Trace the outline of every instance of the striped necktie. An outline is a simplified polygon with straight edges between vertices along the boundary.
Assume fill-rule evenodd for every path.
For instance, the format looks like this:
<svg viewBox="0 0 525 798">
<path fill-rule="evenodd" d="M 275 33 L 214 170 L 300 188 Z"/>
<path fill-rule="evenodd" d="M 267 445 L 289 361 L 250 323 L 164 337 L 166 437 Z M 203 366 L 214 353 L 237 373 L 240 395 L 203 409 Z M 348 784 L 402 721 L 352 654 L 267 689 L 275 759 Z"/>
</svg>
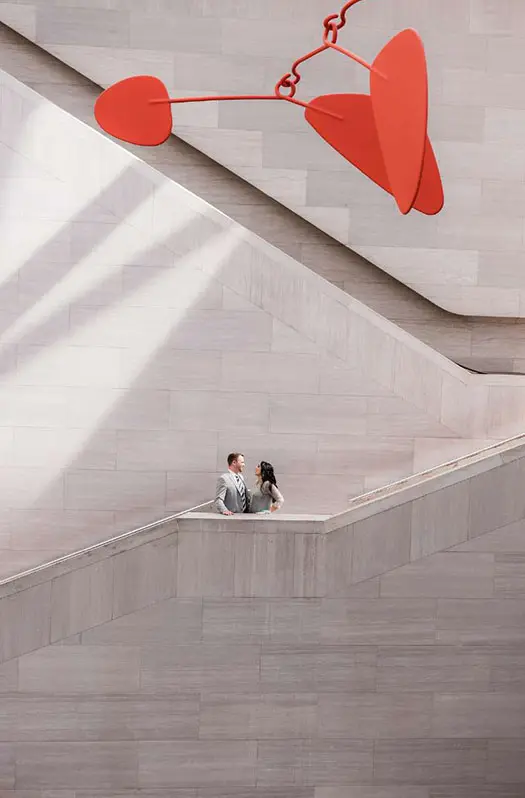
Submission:
<svg viewBox="0 0 525 798">
<path fill-rule="evenodd" d="M 246 490 L 244 480 L 237 474 L 235 474 L 235 477 L 241 498 L 242 511 L 245 512 L 246 508 Z"/>
</svg>

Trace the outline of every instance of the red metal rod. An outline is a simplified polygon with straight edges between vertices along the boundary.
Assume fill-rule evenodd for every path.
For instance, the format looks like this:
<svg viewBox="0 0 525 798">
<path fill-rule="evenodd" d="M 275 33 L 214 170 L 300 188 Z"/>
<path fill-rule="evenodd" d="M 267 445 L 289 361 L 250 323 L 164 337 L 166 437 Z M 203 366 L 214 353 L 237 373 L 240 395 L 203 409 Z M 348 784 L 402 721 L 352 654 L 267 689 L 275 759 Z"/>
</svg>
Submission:
<svg viewBox="0 0 525 798">
<path fill-rule="evenodd" d="M 286 101 L 305 108 L 309 108 L 318 112 L 342 121 L 343 117 L 330 111 L 317 106 L 310 108 L 309 104 L 291 97 L 275 94 L 273 95 L 227 95 L 181 98 L 153 99 L 148 102 L 151 104 L 179 104 L 203 102 L 214 101 L 224 101 L 269 100 Z"/>
<path fill-rule="evenodd" d="M 300 64 L 305 62 L 310 59 L 323 52 L 327 49 L 327 45 L 323 44 L 323 45 L 308 53 L 302 57 L 298 59 L 293 63 L 291 68 L 291 72 L 281 78 L 278 85 L 282 85 L 284 80 L 292 74 L 295 76 L 297 83 L 301 78 L 301 74 L 297 71 Z"/>
<path fill-rule="evenodd" d="M 333 49 L 342 54 L 345 55 L 371 71 L 378 72 L 374 67 L 359 56 L 344 48 L 334 42 L 328 39 L 328 29 L 325 29 L 325 32 L 323 36 L 323 40 L 327 48 Z M 333 24 L 332 30 L 336 30 L 335 24 Z M 355 0 L 355 2 L 359 2 L 359 0 Z"/>
<path fill-rule="evenodd" d="M 330 25 L 333 21 L 338 20 L 336 26 L 337 30 L 342 29 L 346 24 L 346 19 L 347 13 L 351 7 L 361 0 L 349 0 L 343 7 L 338 14 L 332 14 L 325 18 L 323 25 L 324 24 L 325 29 L 329 29 Z"/>
</svg>

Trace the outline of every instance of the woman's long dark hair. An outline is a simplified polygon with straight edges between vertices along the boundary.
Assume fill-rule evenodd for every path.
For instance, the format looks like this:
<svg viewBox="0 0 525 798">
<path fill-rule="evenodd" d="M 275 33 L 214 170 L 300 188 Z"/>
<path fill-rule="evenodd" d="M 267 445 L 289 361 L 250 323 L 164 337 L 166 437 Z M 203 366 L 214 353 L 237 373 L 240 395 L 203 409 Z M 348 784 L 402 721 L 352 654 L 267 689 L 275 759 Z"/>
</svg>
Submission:
<svg viewBox="0 0 525 798">
<path fill-rule="evenodd" d="M 273 485 L 277 487 L 277 484 L 273 466 L 268 462 L 262 461 L 260 462 L 261 476 L 261 484 L 268 482 Z"/>
</svg>

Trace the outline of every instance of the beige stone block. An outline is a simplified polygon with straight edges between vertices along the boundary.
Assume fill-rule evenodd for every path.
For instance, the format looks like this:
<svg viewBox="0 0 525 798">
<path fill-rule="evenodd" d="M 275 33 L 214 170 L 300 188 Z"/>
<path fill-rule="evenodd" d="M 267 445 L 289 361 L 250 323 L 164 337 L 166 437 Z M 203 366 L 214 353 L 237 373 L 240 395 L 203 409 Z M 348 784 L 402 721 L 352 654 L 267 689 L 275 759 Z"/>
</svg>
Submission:
<svg viewBox="0 0 525 798">
<path fill-rule="evenodd" d="M 522 175 L 525 165 L 525 150 L 508 148 L 502 151 L 500 145 L 496 143 L 452 142 L 440 142 L 439 149 L 442 161 L 445 180 L 448 174 L 456 178 L 469 178 L 478 179 L 481 174 L 483 179 L 496 180 L 514 180 L 517 175 Z"/>
<path fill-rule="evenodd" d="M 165 474 L 161 472 L 135 471 L 103 471 L 94 469 L 81 471 L 71 471 L 66 474 L 65 500 L 66 508 L 72 510 L 129 510 L 164 506 L 166 498 L 166 483 Z"/>
<path fill-rule="evenodd" d="M 5 790 L 12 790 L 15 786 L 15 756 L 14 745 L 9 742 L 5 743 L 0 743 L 0 786 Z"/>
<path fill-rule="evenodd" d="M 132 430 L 120 430 L 117 434 L 117 469 L 125 471 L 173 471 L 184 470 L 192 472 L 211 471 L 216 468 L 217 454 L 216 434 L 196 431 L 191 432 L 168 430 L 158 431 Z"/>
<path fill-rule="evenodd" d="M 510 791 L 512 782 L 518 784 L 518 790 L 525 779 L 524 757 L 523 759 L 524 747 L 522 739 L 506 739 L 497 740 L 489 740 L 488 747 L 487 778 L 490 783 L 499 782 L 506 786 L 499 788 L 500 792 L 506 789 L 508 783 Z"/>
<path fill-rule="evenodd" d="M 411 536 L 411 545 L 410 560 L 416 560 L 465 541 L 468 536 L 469 506 L 469 482 L 460 482 L 458 484 L 430 494 L 412 503 Z"/>
<path fill-rule="evenodd" d="M 49 644 L 50 640 L 51 598 L 51 586 L 49 582 L 0 599 L 0 627 L 2 631 L 0 638 L 0 662 L 6 661 Z"/>
<path fill-rule="evenodd" d="M 501 286 L 519 289 L 523 284 L 523 275 L 520 266 L 520 251 L 514 252 L 480 252 L 479 261 L 479 284 L 494 287 Z M 484 181 L 484 194 L 487 198 L 487 202 L 491 201 L 511 204 L 514 211 L 516 207 L 515 199 L 518 203 L 518 209 L 521 203 L 521 185 L 513 184 L 510 196 L 505 189 L 511 186 L 509 181 Z"/>
<path fill-rule="evenodd" d="M 525 109 L 508 107 L 500 108 L 487 107 L 485 113 L 484 139 L 488 142 L 498 142 L 502 146 L 521 146 L 522 140 L 519 136 L 519 130 L 525 120 Z M 519 191 L 519 185 L 513 183 L 511 191 Z M 517 216 L 517 209 L 514 205 L 514 210 Z M 508 80 L 508 75 L 503 79 Z M 500 212 L 504 209 L 500 207 Z M 494 207 L 492 210 L 497 211 Z"/>
<path fill-rule="evenodd" d="M 523 478 L 523 468 L 520 460 L 478 475 L 470 481 L 469 539 L 493 531 L 525 518 L 525 505 L 522 501 L 522 494 L 519 489 Z"/>
<path fill-rule="evenodd" d="M 336 597 L 372 598 L 379 595 L 378 588 L 379 581 L 371 579 L 357 584 L 353 584 L 352 573 L 352 562 L 354 546 L 354 530 L 352 525 L 331 531 L 327 535 L 325 544 L 326 550 L 325 554 L 326 562 L 326 596 Z"/>
<path fill-rule="evenodd" d="M 0 693 L 9 693 L 16 692 L 18 683 L 18 663 L 16 659 L 12 659 L 0 665 Z"/>
<path fill-rule="evenodd" d="M 477 693 L 473 694 L 436 695 L 433 719 L 433 735 L 439 738 L 510 738 L 523 736 L 524 716 L 524 697 L 514 694 Z"/>
<path fill-rule="evenodd" d="M 266 169 L 262 167 L 240 167 L 239 171 L 242 178 L 266 194 L 278 196 L 280 202 L 285 203 L 287 207 L 300 207 L 306 205 L 306 196 L 307 174 L 306 170 L 290 169 Z M 286 117 L 282 116 L 283 122 Z"/>
<path fill-rule="evenodd" d="M 267 431 L 268 425 L 268 395 L 263 393 L 207 392 L 203 391 L 185 392 L 171 392 L 170 424 L 171 429 L 189 430 L 230 431 L 233 437 L 236 430 L 244 435 L 249 432 L 259 433 Z"/>
<path fill-rule="evenodd" d="M 296 354 L 291 355 L 275 353 L 254 353 L 247 359 L 245 354 L 225 352 L 223 356 L 222 371 L 222 390 L 262 393 L 270 391 L 274 394 L 316 394 L 319 389 L 319 359 L 315 356 Z"/>
<path fill-rule="evenodd" d="M 195 532 L 179 532 L 177 571 L 177 596 L 182 597 L 221 596 L 234 596 L 234 577 L 236 542 L 234 532 Z"/>
<path fill-rule="evenodd" d="M 525 404 L 525 388 L 522 384 L 512 385 L 496 385 L 489 386 L 489 402 L 487 424 L 487 430 L 491 437 L 497 437 L 512 436 L 520 433 L 520 415 Z"/>
<path fill-rule="evenodd" d="M 320 382 L 319 393 L 331 396 L 336 395 L 371 397 L 384 396 L 388 395 L 388 390 L 368 374 L 363 372 L 356 363 L 349 364 L 333 358 L 322 357 L 321 362 Z"/>
<path fill-rule="evenodd" d="M 313 607 L 308 614 L 302 613 L 303 634 L 307 631 L 311 639 L 322 640 L 325 645 L 343 644 L 364 645 L 386 645 L 413 644 L 434 643 L 436 623 L 436 601 L 428 599 L 421 599 L 416 602 L 411 598 L 407 599 L 353 599 L 323 599 L 316 614 Z"/>
<path fill-rule="evenodd" d="M 223 20 L 222 29 L 222 53 L 226 55 L 235 54 L 250 55 L 254 57 L 277 57 L 281 54 L 283 45 L 294 50 L 295 44 L 299 49 L 304 48 L 304 40 L 300 42 L 305 33 L 300 29 L 291 30 L 287 27 L 275 26 L 274 22 L 266 19 L 258 21 L 256 28 L 257 34 L 252 23 L 248 20 L 235 18 Z"/>
<path fill-rule="evenodd" d="M 105 790 L 136 788 L 137 784 L 137 745 L 131 742 L 105 742 L 18 743 L 15 748 L 16 754 L 17 786 L 23 789 L 40 789 L 89 788 Z"/>
<path fill-rule="evenodd" d="M 444 783 L 459 785 L 463 784 L 480 786 L 484 783 L 487 747 L 486 740 L 455 740 L 424 739 L 420 740 L 377 740 L 374 749 L 374 775 L 376 780 L 390 785 L 415 783 L 440 786 Z"/>
<path fill-rule="evenodd" d="M 10 468 L 0 467 L 0 501 L 3 507 L 24 510 L 32 507 L 38 510 L 58 510 L 64 508 L 64 479 L 62 474 L 50 475 L 49 469 L 39 468 L 30 469 L 22 468 Z"/>
<path fill-rule="evenodd" d="M 406 504 L 354 524 L 354 536 L 352 570 L 352 582 L 358 582 L 383 573 L 409 562 L 410 552 L 411 506 Z"/>
<path fill-rule="evenodd" d="M 141 676 L 141 688 L 148 693 L 154 693 L 163 690 L 191 691 L 198 690 L 247 693 L 258 688 L 259 680 L 259 649 L 257 645 L 226 646 L 223 641 L 217 645 L 210 643 L 156 647 L 142 652 Z"/>
<path fill-rule="evenodd" d="M 36 34 L 36 8 L 33 6 L 21 6 L 14 3 L 2 3 L 2 22 L 34 42 Z"/>
<path fill-rule="evenodd" d="M 397 695 L 369 693 L 347 694 L 338 695 L 327 694 L 319 696 L 319 735 L 324 738 L 364 739 L 391 738 L 407 739 L 424 737 L 430 734 L 433 699 L 431 695 Z"/>
<path fill-rule="evenodd" d="M 113 47 L 120 47 L 129 45 L 129 21 L 127 13 L 114 10 L 101 10 L 85 8 L 67 8 L 59 10 L 53 7 L 40 8 L 37 18 L 36 37 L 37 42 L 48 44 L 63 43 L 86 45 L 99 45 Z"/>
<path fill-rule="evenodd" d="M 345 787 L 325 787 L 317 788 L 315 792 L 315 798 L 429 798 L 429 793 L 427 787 L 395 787 L 355 786 L 351 786 Z"/>
<path fill-rule="evenodd" d="M 73 304 L 70 313 L 70 332 L 77 346 L 126 348 L 135 347 L 144 353 L 146 341 L 149 345 L 146 351 L 150 359 L 153 349 L 158 347 L 158 342 L 163 342 L 173 334 L 174 322 L 174 309 L 144 306 L 126 307 L 119 305 L 102 315 L 94 314 L 94 308 Z M 93 231 L 86 231 L 86 249 L 94 239 Z M 173 261 L 173 253 L 167 252 L 163 260 Z M 157 266 L 160 259 L 151 257 Z M 134 363 L 141 362 L 137 355 Z M 172 263 L 160 264 L 172 266 Z M 143 353 L 144 362 L 147 358 Z M 147 328 L 147 338 L 144 332 Z"/>
<path fill-rule="evenodd" d="M 92 695 L 85 697 L 75 697 L 58 695 L 51 698 L 31 695 L 11 698 L 9 706 L 16 713 L 16 728 L 15 737 L 18 742 L 54 742 L 65 741 L 88 742 L 193 738 L 198 735 L 198 699 L 197 695 L 151 696 L 144 698 L 128 695 L 110 696 Z"/>
<path fill-rule="evenodd" d="M 139 651 L 130 647 L 81 645 L 83 646 L 60 646 L 44 648 L 23 657 L 19 660 L 19 688 L 20 692 L 55 694 L 59 691 L 74 694 L 92 693 L 94 684 L 106 694 L 129 692 L 136 692 L 139 688 Z"/>
<path fill-rule="evenodd" d="M 84 568 L 72 571 L 54 579 L 51 584 L 51 642 L 57 641 L 108 621 L 112 619 L 114 560 L 108 559 Z"/>
<path fill-rule="evenodd" d="M 486 533 L 461 544 L 453 549 L 456 551 L 474 551 L 491 553 L 495 554 L 516 553 L 525 553 L 525 520 L 521 520 L 494 531 Z"/>
<path fill-rule="evenodd" d="M 318 347 L 313 341 L 305 337 L 294 329 L 284 324 L 280 320 L 273 318 L 273 328 L 271 351 L 276 352 L 306 354 L 318 354 Z"/>
<path fill-rule="evenodd" d="M 523 625 L 525 614 L 525 608 L 522 601 L 509 599 L 477 600 L 468 599 L 458 600 L 442 599 L 438 602 L 437 625 L 437 638 L 440 643 L 451 644 L 459 644 L 486 643 L 492 645 L 496 642 L 501 643 L 522 643 L 525 639 L 523 631 Z"/>
<path fill-rule="evenodd" d="M 456 105 L 440 104 L 439 114 L 433 114 L 429 123 L 429 132 L 432 141 L 448 140 L 453 141 L 482 142 L 484 134 L 485 114 L 486 110 L 483 105 L 477 106 L 469 104 L 464 106 Z M 446 201 L 448 206 L 450 197 L 448 184 Z M 449 64 L 448 53 L 444 57 Z M 462 41 L 467 42 L 468 38 Z"/>
<path fill-rule="evenodd" d="M 294 538 L 294 585 L 293 596 L 306 597 L 326 596 L 328 583 L 327 576 L 326 548 L 327 542 L 325 534 L 316 535 L 295 533 Z"/>
<path fill-rule="evenodd" d="M 286 512 L 311 513 L 315 515 L 339 513 L 347 509 L 349 501 L 364 492 L 364 480 L 358 477 L 346 476 L 337 476 L 326 474 L 317 474 L 312 476 L 292 474 L 282 478 L 279 487 L 287 499 Z"/>
<path fill-rule="evenodd" d="M 115 348 L 91 347 L 76 347 L 65 345 L 56 345 L 52 348 L 40 345 L 30 345 L 19 349 L 18 359 L 19 371 L 15 378 L 17 384 L 28 386 L 52 385 L 56 386 L 118 388 L 119 351 Z"/>
<path fill-rule="evenodd" d="M 45 468 L 58 472 L 74 459 L 77 467 L 84 469 L 104 469 L 110 470 L 115 468 L 117 440 L 116 432 L 112 430 L 100 430 L 87 434 L 85 430 L 43 429 L 20 427 L 13 430 L 13 461 L 16 466 L 22 468 Z"/>
<path fill-rule="evenodd" d="M 370 782 L 372 775 L 372 742 L 363 740 L 314 740 L 303 741 L 294 740 L 264 741 L 258 744 L 257 784 L 261 786 L 307 785 L 323 786 L 337 782 L 342 784 Z"/>
<path fill-rule="evenodd" d="M 202 634 L 202 599 L 169 599 L 83 632 L 82 641 L 84 645 L 147 647 L 159 645 L 171 646 L 200 642 Z"/>
<path fill-rule="evenodd" d="M 191 125 L 187 125 L 177 129 L 177 134 L 183 139 L 215 160 L 224 161 L 224 156 L 227 152 L 229 165 L 234 171 L 245 167 L 254 168 L 260 168 L 263 164 L 263 136 L 261 131 L 242 131 L 214 128 L 208 129 Z"/>
<path fill-rule="evenodd" d="M 177 535 L 171 535 L 117 555 L 114 560 L 113 618 L 119 617 L 172 597 L 176 595 L 177 585 Z"/>
<path fill-rule="evenodd" d="M 506 2 L 499 6 L 495 6 L 492 0 L 481 0 L 479 3 L 471 4 L 470 27 L 470 33 L 475 34 L 486 34 L 492 37 L 495 35 L 509 35 L 523 33 L 525 29 L 525 20 L 522 7 L 514 2 Z"/>
<path fill-rule="evenodd" d="M 174 68 L 175 82 L 179 85 L 196 92 L 201 91 L 207 94 L 217 89 L 219 85 L 227 86 L 229 91 L 250 93 L 254 91 L 254 86 L 264 85 L 264 64 L 254 60 L 247 56 L 216 54 L 210 51 L 204 53 L 176 51 L 174 55 Z M 212 15 L 219 9 L 212 4 L 208 4 L 208 9 Z M 221 7 L 221 17 L 223 12 Z"/>
<path fill-rule="evenodd" d="M 199 735 L 200 739 L 243 740 L 275 739 L 276 737 L 300 739 L 315 736 L 317 732 L 317 696 L 305 693 L 299 695 L 266 693 L 261 696 L 256 695 L 236 696 L 213 694 L 203 696 L 201 701 Z"/>
<path fill-rule="evenodd" d="M 265 643 L 261 654 L 261 688 L 264 692 L 275 693 L 329 693 L 338 694 L 342 691 L 360 692 L 372 692 L 375 686 L 376 648 L 361 646 L 335 646 L 293 645 L 283 646 Z"/>
<path fill-rule="evenodd" d="M 380 596 L 391 597 L 480 598 L 490 598 L 494 593 L 494 556 L 489 554 L 436 553 L 435 554 L 417 562 L 413 562 L 381 577 Z"/>
<path fill-rule="evenodd" d="M 158 787 L 220 785 L 226 786 L 255 785 L 255 773 L 257 758 L 257 746 L 256 742 L 238 741 L 199 741 L 158 742 L 154 743 L 143 742 L 139 743 L 139 785 L 143 788 Z"/>
<path fill-rule="evenodd" d="M 318 470 L 322 473 L 327 473 L 354 476 L 359 476 L 380 473 L 384 478 L 391 474 L 398 474 L 401 467 L 411 468 L 413 460 L 413 451 L 414 443 L 413 438 L 383 437 L 343 435 L 321 435 L 318 440 Z M 385 407 L 389 408 L 386 402 Z"/>
<path fill-rule="evenodd" d="M 359 247 L 362 254 L 376 263 L 388 262 L 388 268 L 391 273 L 402 278 L 403 282 L 410 286 L 416 287 L 420 292 L 424 286 L 453 280 L 455 284 L 470 285 L 475 285 L 477 281 L 478 263 L 479 254 L 477 250 L 459 249 L 455 251 L 448 248 L 430 249 L 418 247 L 388 247 L 375 246 L 371 247 Z M 460 185 L 469 189 L 469 198 L 472 202 L 472 181 L 463 180 Z M 481 188 L 478 182 L 476 195 L 480 196 Z M 447 208 L 449 198 L 447 190 Z"/>
<path fill-rule="evenodd" d="M 405 346 L 398 344 L 394 358 L 394 389 L 397 394 L 414 404 L 419 408 L 424 409 L 429 416 L 439 419 L 441 407 L 442 371 L 437 364 L 431 362 L 421 354 L 410 350 Z"/>
<path fill-rule="evenodd" d="M 217 476 L 215 468 L 212 472 L 188 472 L 184 470 L 167 473 L 167 492 L 166 507 L 170 508 L 170 513 L 187 511 L 191 507 L 196 507 L 214 499 Z"/>
<path fill-rule="evenodd" d="M 496 596 L 501 597 L 516 598 L 525 596 L 525 556 L 522 554 L 502 554 L 498 553 L 495 558 L 494 579 L 494 591 Z"/>
<path fill-rule="evenodd" d="M 141 373 L 141 381 L 151 389 L 168 390 L 216 390 L 220 383 L 221 352 L 189 351 L 170 349 L 162 349 L 155 353 L 154 357 L 147 363 Z M 136 356 L 134 350 L 120 350 L 121 354 L 120 367 L 121 372 L 120 381 L 121 386 L 125 387 L 131 383 L 136 370 Z"/>
<path fill-rule="evenodd" d="M 153 13 L 146 13 L 139 7 L 131 9 L 130 20 L 130 44 L 132 48 L 158 50 L 200 52 L 209 53 L 220 52 L 220 39 L 217 35 L 217 27 L 212 19 L 193 18 L 191 22 L 191 34 L 188 38 L 186 26 L 180 24 L 177 19 L 165 14 Z"/>
<path fill-rule="evenodd" d="M 202 638 L 204 642 L 220 643 L 225 641 L 230 644 L 257 643 L 264 641 L 269 641 L 272 629 L 272 619 L 271 614 L 273 608 L 268 600 L 258 599 L 236 599 L 204 599 L 202 609 Z"/>
<path fill-rule="evenodd" d="M 285 532 L 267 533 L 263 532 L 250 534 L 239 532 L 234 539 L 234 596 L 239 597 L 293 597 L 295 587 L 294 580 L 295 534 Z"/>
<path fill-rule="evenodd" d="M 487 416 L 489 387 L 482 384 L 467 384 L 458 377 L 447 374 L 443 375 L 442 392 L 441 422 L 457 433 L 480 438 L 487 437 Z"/>
<path fill-rule="evenodd" d="M 265 131 L 262 141 L 262 164 L 264 168 L 290 168 L 309 171 L 310 170 L 330 169 L 336 171 L 341 167 L 341 156 L 317 135 L 313 130 L 307 129 L 300 132 L 281 132 Z M 346 217 L 347 222 L 349 217 L 347 212 Z M 303 42 L 301 47 L 305 47 Z"/>
<path fill-rule="evenodd" d="M 290 394 L 286 394 L 279 396 L 272 396 L 270 400 L 270 427 L 272 432 L 279 433 L 321 433 L 364 434 L 366 422 L 366 401 L 360 398 L 336 396 L 329 399 L 324 396 L 301 396 Z M 325 412 L 329 405 L 330 413 Z"/>
<path fill-rule="evenodd" d="M 423 693 L 454 693 L 485 691 L 489 690 L 490 674 L 490 656 L 486 649 L 479 651 L 475 647 L 471 649 L 452 646 L 423 646 L 385 647 L 379 649 L 377 663 L 377 691 L 399 694 L 408 692 Z"/>
</svg>

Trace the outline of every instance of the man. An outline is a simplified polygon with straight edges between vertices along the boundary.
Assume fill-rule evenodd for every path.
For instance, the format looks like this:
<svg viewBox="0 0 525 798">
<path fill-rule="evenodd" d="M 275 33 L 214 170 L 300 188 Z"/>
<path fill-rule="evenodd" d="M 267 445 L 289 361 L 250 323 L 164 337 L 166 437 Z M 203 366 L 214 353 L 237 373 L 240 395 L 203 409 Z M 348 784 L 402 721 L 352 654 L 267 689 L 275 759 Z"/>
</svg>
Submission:
<svg viewBox="0 0 525 798">
<path fill-rule="evenodd" d="M 244 513 L 249 511 L 250 499 L 250 495 L 244 480 L 243 473 L 245 466 L 245 460 L 242 453 L 235 452 L 229 454 L 227 459 L 228 465 L 228 471 L 219 477 L 217 483 L 215 506 L 218 512 L 224 515 L 229 516 L 239 513 Z"/>
</svg>

